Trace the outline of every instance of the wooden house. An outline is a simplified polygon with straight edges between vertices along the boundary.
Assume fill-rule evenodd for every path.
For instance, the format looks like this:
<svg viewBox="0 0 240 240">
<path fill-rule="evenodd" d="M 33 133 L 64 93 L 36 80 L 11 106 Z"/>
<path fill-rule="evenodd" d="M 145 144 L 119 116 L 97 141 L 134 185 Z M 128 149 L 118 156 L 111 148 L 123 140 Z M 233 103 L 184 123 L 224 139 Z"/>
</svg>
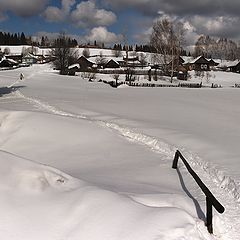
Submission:
<svg viewBox="0 0 240 240">
<path fill-rule="evenodd" d="M 216 62 L 212 59 L 207 60 L 209 61 L 209 64 L 210 68 L 213 68 L 219 65 L 220 64 Z"/>
<path fill-rule="evenodd" d="M 74 76 L 76 72 L 80 69 L 80 65 L 78 64 L 72 64 L 74 65 L 70 65 L 68 68 L 68 75 Z"/>
<path fill-rule="evenodd" d="M 203 56 L 200 56 L 198 57 L 192 61 L 186 64 L 185 66 L 188 70 L 203 71 L 209 71 L 210 69 L 210 64 L 208 60 Z"/>
<path fill-rule="evenodd" d="M 236 73 L 240 73 L 240 62 L 239 62 L 235 65 L 229 66 L 228 69 L 232 72 Z"/>
<path fill-rule="evenodd" d="M 80 71 L 87 71 L 91 69 L 92 69 L 95 64 L 95 63 L 89 60 L 84 56 L 81 56 L 77 61 L 77 62 L 80 66 Z"/>
<path fill-rule="evenodd" d="M 185 61 L 184 60 L 182 57 L 178 57 L 180 58 L 175 58 L 172 60 L 170 60 L 168 64 L 168 68 L 172 69 L 171 68 L 173 63 L 173 68 L 175 68 L 175 69 L 179 67 L 180 66 L 182 66 Z"/>
<path fill-rule="evenodd" d="M 167 65 L 167 68 L 166 69 L 168 73 L 172 71 L 173 70 L 174 72 L 178 72 L 178 68 L 181 66 L 183 66 L 183 63 L 186 61 L 182 60 L 184 59 L 180 57 L 178 58 L 174 58 L 174 59 L 169 61 Z"/>
<path fill-rule="evenodd" d="M 29 65 L 33 64 L 36 64 L 38 61 L 38 57 L 33 55 L 34 54 L 28 53 L 22 57 L 22 63 L 31 64 Z"/>
<path fill-rule="evenodd" d="M 20 54 L 16 54 L 12 55 L 13 54 L 9 55 L 5 55 L 6 60 L 7 59 L 11 59 L 17 62 L 21 63 L 22 61 L 22 55 Z"/>
<path fill-rule="evenodd" d="M 130 56 L 126 57 L 123 57 L 123 66 L 128 67 L 140 67 L 142 66 L 138 58 L 138 56 Z"/>
<path fill-rule="evenodd" d="M 18 65 L 19 64 L 15 61 L 11 59 L 3 59 L 0 63 L 0 67 L 3 68 L 7 67 L 5 68 L 11 68 Z"/>
<path fill-rule="evenodd" d="M 116 61 L 112 59 L 111 59 L 105 64 L 104 68 L 119 68 L 120 66 L 120 64 Z"/>
</svg>

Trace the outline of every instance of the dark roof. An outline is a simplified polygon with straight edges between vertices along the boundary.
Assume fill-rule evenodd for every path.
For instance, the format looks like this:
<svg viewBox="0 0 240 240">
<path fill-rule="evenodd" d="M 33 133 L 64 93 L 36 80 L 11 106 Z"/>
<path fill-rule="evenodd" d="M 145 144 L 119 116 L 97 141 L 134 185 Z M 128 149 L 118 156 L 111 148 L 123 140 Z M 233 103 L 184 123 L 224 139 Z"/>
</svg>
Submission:
<svg viewBox="0 0 240 240">
<path fill-rule="evenodd" d="M 210 65 L 215 66 L 216 66 L 220 64 L 216 62 L 212 59 L 210 59 L 209 62 Z"/>
<path fill-rule="evenodd" d="M 234 65 L 228 66 L 228 68 L 232 68 L 236 67 L 240 65 L 240 62 L 238 62 L 238 63 Z"/>
<path fill-rule="evenodd" d="M 105 64 L 105 68 L 118 68 L 120 64 L 114 60 L 112 59 L 111 59 Z"/>
<path fill-rule="evenodd" d="M 193 62 L 191 63 L 198 64 L 209 64 L 209 61 L 203 56 L 198 57 L 197 59 L 193 60 Z"/>
</svg>

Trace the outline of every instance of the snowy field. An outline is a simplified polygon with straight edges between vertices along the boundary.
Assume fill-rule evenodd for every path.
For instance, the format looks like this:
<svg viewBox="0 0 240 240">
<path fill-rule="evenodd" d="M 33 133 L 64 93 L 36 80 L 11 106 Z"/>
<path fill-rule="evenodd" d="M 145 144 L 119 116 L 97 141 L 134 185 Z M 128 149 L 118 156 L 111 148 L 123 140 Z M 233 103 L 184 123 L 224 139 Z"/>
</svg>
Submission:
<svg viewBox="0 0 240 240">
<path fill-rule="evenodd" d="M 0 239 L 9 240 L 77 240 L 81 239 L 96 240 L 211 240 L 233 240 L 240 239 L 239 227 L 240 223 L 240 165 L 239 161 L 240 117 L 240 89 L 231 87 L 240 80 L 238 74 L 216 72 L 211 80 L 224 87 L 215 89 L 207 88 L 197 89 L 175 88 L 145 88 L 123 87 L 115 89 L 103 83 L 89 82 L 79 76 L 60 76 L 47 65 L 36 65 L 32 67 L 0 72 L 1 95 L 0 100 L 0 207 L 1 211 L 0 224 Z M 176 149 L 180 150 L 189 161 L 191 165 L 220 202 L 224 205 L 225 211 L 222 215 L 213 210 L 214 235 L 210 235 L 204 225 L 205 217 L 205 198 L 180 162 L 178 173 L 171 168 L 172 162 Z M 13 83 L 18 80 L 20 72 L 24 72 L 25 80 L 12 86 L 14 92 L 5 94 Z"/>
</svg>

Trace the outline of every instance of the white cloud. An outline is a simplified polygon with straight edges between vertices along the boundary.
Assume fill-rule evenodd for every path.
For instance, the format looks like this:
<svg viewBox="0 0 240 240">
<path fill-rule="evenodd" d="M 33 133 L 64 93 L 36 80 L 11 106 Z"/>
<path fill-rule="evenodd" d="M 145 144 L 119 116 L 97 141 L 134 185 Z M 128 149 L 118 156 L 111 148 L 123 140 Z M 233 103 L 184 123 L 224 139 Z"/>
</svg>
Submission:
<svg viewBox="0 0 240 240">
<path fill-rule="evenodd" d="M 195 16 L 191 18 L 191 23 L 195 28 L 198 33 L 201 34 L 201 33 L 207 35 L 219 37 L 238 38 L 239 36 L 239 23 L 240 19 L 239 17 L 225 16 L 208 17 L 200 16 Z"/>
<path fill-rule="evenodd" d="M 47 8 L 42 15 L 47 21 L 52 22 L 60 22 L 64 20 L 66 16 L 65 16 L 64 12 L 60 9 L 59 8 L 50 6 L 50 7 Z"/>
<path fill-rule="evenodd" d="M 47 21 L 54 22 L 58 22 L 67 21 L 80 28 L 100 26 L 108 26 L 112 24 L 116 21 L 116 16 L 113 12 L 98 8 L 94 0 L 85 1 L 81 1 L 77 6 L 75 0 L 62 0 L 62 4 L 61 8 L 56 7 L 54 6 L 50 6 L 46 9 L 42 15 Z"/>
<path fill-rule="evenodd" d="M 2 14 L 7 11 L 10 11 L 14 13 L 19 16 L 26 17 L 35 15 L 41 12 L 44 8 L 48 2 L 49 0 L 6 0 L 1 0 L 0 3 L 0 11 Z"/>
<path fill-rule="evenodd" d="M 133 37 L 136 42 L 140 44 L 149 44 L 151 34 L 152 30 L 152 27 L 150 27 L 150 28 L 142 32 L 135 34 Z"/>
<path fill-rule="evenodd" d="M 123 40 L 123 36 L 120 34 L 118 35 L 112 32 L 109 32 L 106 27 L 102 27 L 102 26 L 100 27 L 96 27 L 91 30 L 88 35 L 87 35 L 83 38 L 87 41 L 91 41 L 92 42 L 96 40 L 97 42 L 107 44 L 111 44 L 115 43 L 120 42 Z"/>
<path fill-rule="evenodd" d="M 94 1 L 91 0 L 89 1 L 79 3 L 76 8 L 71 14 L 71 21 L 75 24 L 80 27 L 103 26 L 108 26 L 112 24 L 116 21 L 116 15 L 112 12 L 111 11 L 107 11 L 104 9 L 98 9 Z"/>
<path fill-rule="evenodd" d="M 69 15 L 71 10 L 71 7 L 74 6 L 75 2 L 75 0 L 62 0 L 62 7 L 60 8 L 52 6 L 50 6 L 44 11 L 42 15 L 47 21 L 52 22 L 61 22 L 65 20 Z"/>
</svg>

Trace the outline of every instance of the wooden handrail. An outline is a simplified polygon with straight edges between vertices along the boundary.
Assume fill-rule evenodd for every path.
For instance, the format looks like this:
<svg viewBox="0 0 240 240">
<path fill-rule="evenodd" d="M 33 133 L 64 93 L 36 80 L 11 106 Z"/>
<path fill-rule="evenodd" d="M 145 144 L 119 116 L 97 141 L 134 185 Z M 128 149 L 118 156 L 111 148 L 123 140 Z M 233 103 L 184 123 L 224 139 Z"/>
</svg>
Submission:
<svg viewBox="0 0 240 240">
<path fill-rule="evenodd" d="M 212 205 L 219 213 L 223 213 L 225 210 L 225 209 L 221 204 L 214 196 L 202 181 L 199 177 L 193 170 L 190 166 L 187 161 L 183 156 L 179 150 L 177 150 L 174 158 L 172 167 L 173 169 L 177 169 L 177 166 L 179 157 L 180 157 L 187 169 L 192 176 L 194 178 L 198 185 L 204 193 L 206 197 L 206 225 L 209 232 L 209 233 L 213 233 L 212 218 Z"/>
</svg>

